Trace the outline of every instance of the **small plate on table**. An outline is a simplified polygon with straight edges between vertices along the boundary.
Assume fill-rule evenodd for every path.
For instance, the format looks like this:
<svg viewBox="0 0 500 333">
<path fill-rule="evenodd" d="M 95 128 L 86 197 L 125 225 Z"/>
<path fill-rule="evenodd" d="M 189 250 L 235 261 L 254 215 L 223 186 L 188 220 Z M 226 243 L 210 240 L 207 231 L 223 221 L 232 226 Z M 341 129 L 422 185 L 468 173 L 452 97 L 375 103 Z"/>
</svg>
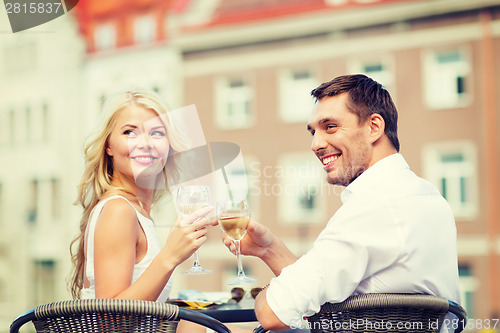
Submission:
<svg viewBox="0 0 500 333">
<path fill-rule="evenodd" d="M 173 304 L 183 308 L 198 310 L 205 309 L 213 308 L 221 304 L 223 304 L 223 302 L 216 302 L 202 301 L 180 300 L 167 300 L 166 303 Z"/>
</svg>

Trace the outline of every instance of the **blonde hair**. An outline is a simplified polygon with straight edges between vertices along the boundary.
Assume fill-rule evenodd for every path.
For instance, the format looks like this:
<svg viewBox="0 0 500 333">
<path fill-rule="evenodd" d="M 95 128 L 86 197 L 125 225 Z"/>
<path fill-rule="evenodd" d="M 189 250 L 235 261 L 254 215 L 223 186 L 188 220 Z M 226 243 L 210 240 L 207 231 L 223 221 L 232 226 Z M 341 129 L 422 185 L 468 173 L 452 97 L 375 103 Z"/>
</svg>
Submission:
<svg viewBox="0 0 500 333">
<path fill-rule="evenodd" d="M 153 197 L 153 203 L 158 201 L 168 190 L 168 179 L 176 176 L 175 153 L 186 150 L 189 144 L 168 114 L 169 109 L 167 105 L 163 103 L 160 97 L 156 94 L 146 90 L 137 89 L 121 92 L 109 98 L 103 109 L 105 119 L 99 129 L 90 136 L 84 147 L 85 168 L 78 189 L 78 197 L 76 203 L 83 207 L 83 214 L 80 224 L 80 234 L 72 241 L 70 249 L 74 270 L 70 283 L 70 290 L 74 298 L 79 298 L 83 287 L 84 266 L 85 260 L 84 246 L 86 230 L 91 211 L 107 191 L 123 190 L 112 185 L 113 175 L 113 159 L 106 153 L 106 149 L 110 135 L 116 123 L 118 116 L 122 110 L 131 105 L 137 105 L 155 111 L 160 117 L 164 123 L 167 131 L 167 137 L 171 147 L 166 164 L 157 180 L 165 184 L 156 184 Z M 73 250 L 76 243 L 78 246 L 75 253 Z M 133 199 L 134 194 L 127 192 Z"/>
</svg>

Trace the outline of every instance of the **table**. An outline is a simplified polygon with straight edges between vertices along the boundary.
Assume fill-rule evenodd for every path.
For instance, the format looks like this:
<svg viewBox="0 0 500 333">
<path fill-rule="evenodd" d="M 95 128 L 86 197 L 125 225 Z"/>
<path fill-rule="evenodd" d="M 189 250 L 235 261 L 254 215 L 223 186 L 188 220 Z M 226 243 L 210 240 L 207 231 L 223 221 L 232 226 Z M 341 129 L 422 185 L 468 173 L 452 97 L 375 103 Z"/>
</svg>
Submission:
<svg viewBox="0 0 500 333">
<path fill-rule="evenodd" d="M 197 310 L 224 323 L 234 323 L 257 322 L 253 328 L 260 327 L 256 332 L 268 332 L 268 331 L 259 326 L 253 307 L 253 304 L 247 304 L 242 306 L 239 304 L 233 304 L 227 303 L 220 306 L 214 309 Z M 310 333 L 309 329 L 290 329 L 280 333 Z"/>
<path fill-rule="evenodd" d="M 216 309 L 212 310 L 201 310 L 201 312 L 220 321 L 224 323 L 249 322 L 256 322 L 257 320 L 255 313 L 253 309 Z"/>
<path fill-rule="evenodd" d="M 219 306 L 213 309 L 209 309 L 199 310 L 199 311 L 224 323 L 248 322 L 252 322 L 257 321 L 253 306 L 242 306 L 239 304 L 234 304 L 228 303 Z"/>
</svg>

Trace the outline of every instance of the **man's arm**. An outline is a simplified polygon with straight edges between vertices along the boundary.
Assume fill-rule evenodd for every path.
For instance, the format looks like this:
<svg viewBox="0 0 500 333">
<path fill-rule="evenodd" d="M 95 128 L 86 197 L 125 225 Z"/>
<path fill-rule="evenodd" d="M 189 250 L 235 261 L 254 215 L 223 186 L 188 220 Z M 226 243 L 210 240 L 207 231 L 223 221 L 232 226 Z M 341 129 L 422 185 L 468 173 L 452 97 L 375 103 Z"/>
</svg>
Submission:
<svg viewBox="0 0 500 333">
<path fill-rule="evenodd" d="M 240 242 L 241 248 L 241 254 L 253 256 L 257 257 L 264 261 L 277 277 L 281 274 L 282 269 L 296 262 L 298 258 L 289 250 L 283 242 L 279 239 L 266 227 L 252 220 L 249 224 L 247 232 Z M 267 302 L 267 287 L 257 295 L 255 302 L 255 312 L 258 320 L 265 329 L 276 331 L 281 331 L 289 328 L 275 314 Z M 236 249 L 234 243 L 223 233 L 223 240 L 226 246 L 235 254 Z"/>
<path fill-rule="evenodd" d="M 266 264 L 273 272 L 278 277 L 281 273 L 282 269 L 296 262 L 298 258 L 290 251 L 282 241 L 273 235 L 274 237 L 273 241 L 271 245 L 267 247 L 267 251 L 265 253 L 261 258 Z"/>
<path fill-rule="evenodd" d="M 290 328 L 282 322 L 275 314 L 269 306 L 267 302 L 267 289 L 263 289 L 257 296 L 255 300 L 255 312 L 258 320 L 262 327 L 268 330 L 275 331 L 281 331 Z"/>
</svg>

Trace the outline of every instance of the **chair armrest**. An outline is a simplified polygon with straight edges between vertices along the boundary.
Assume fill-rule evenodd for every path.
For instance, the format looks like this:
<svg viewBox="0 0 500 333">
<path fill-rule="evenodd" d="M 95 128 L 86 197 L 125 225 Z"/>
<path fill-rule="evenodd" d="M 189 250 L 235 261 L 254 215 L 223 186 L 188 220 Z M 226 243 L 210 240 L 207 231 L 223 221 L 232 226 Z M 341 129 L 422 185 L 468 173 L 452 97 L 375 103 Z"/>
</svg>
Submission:
<svg viewBox="0 0 500 333">
<path fill-rule="evenodd" d="M 19 329 L 26 323 L 32 321 L 36 319 L 35 314 L 35 309 L 31 309 L 17 317 L 13 322 L 10 327 L 10 333 L 18 333 Z"/>
<path fill-rule="evenodd" d="M 265 333 L 269 332 L 269 331 L 265 329 L 260 325 L 258 326 L 251 332 L 256 333 Z"/>
<path fill-rule="evenodd" d="M 452 313 L 458 317 L 458 326 L 456 330 L 455 329 L 455 333 L 458 333 L 464 330 L 466 326 L 468 320 L 466 311 L 458 304 L 452 301 L 448 301 L 449 303 L 449 309 L 448 311 Z"/>
<path fill-rule="evenodd" d="M 197 311 L 192 310 L 183 308 L 179 308 L 178 319 L 181 319 L 193 322 L 207 327 L 217 332 L 230 333 L 232 332 L 223 324 L 217 320 L 209 316 L 204 314 Z"/>
</svg>

